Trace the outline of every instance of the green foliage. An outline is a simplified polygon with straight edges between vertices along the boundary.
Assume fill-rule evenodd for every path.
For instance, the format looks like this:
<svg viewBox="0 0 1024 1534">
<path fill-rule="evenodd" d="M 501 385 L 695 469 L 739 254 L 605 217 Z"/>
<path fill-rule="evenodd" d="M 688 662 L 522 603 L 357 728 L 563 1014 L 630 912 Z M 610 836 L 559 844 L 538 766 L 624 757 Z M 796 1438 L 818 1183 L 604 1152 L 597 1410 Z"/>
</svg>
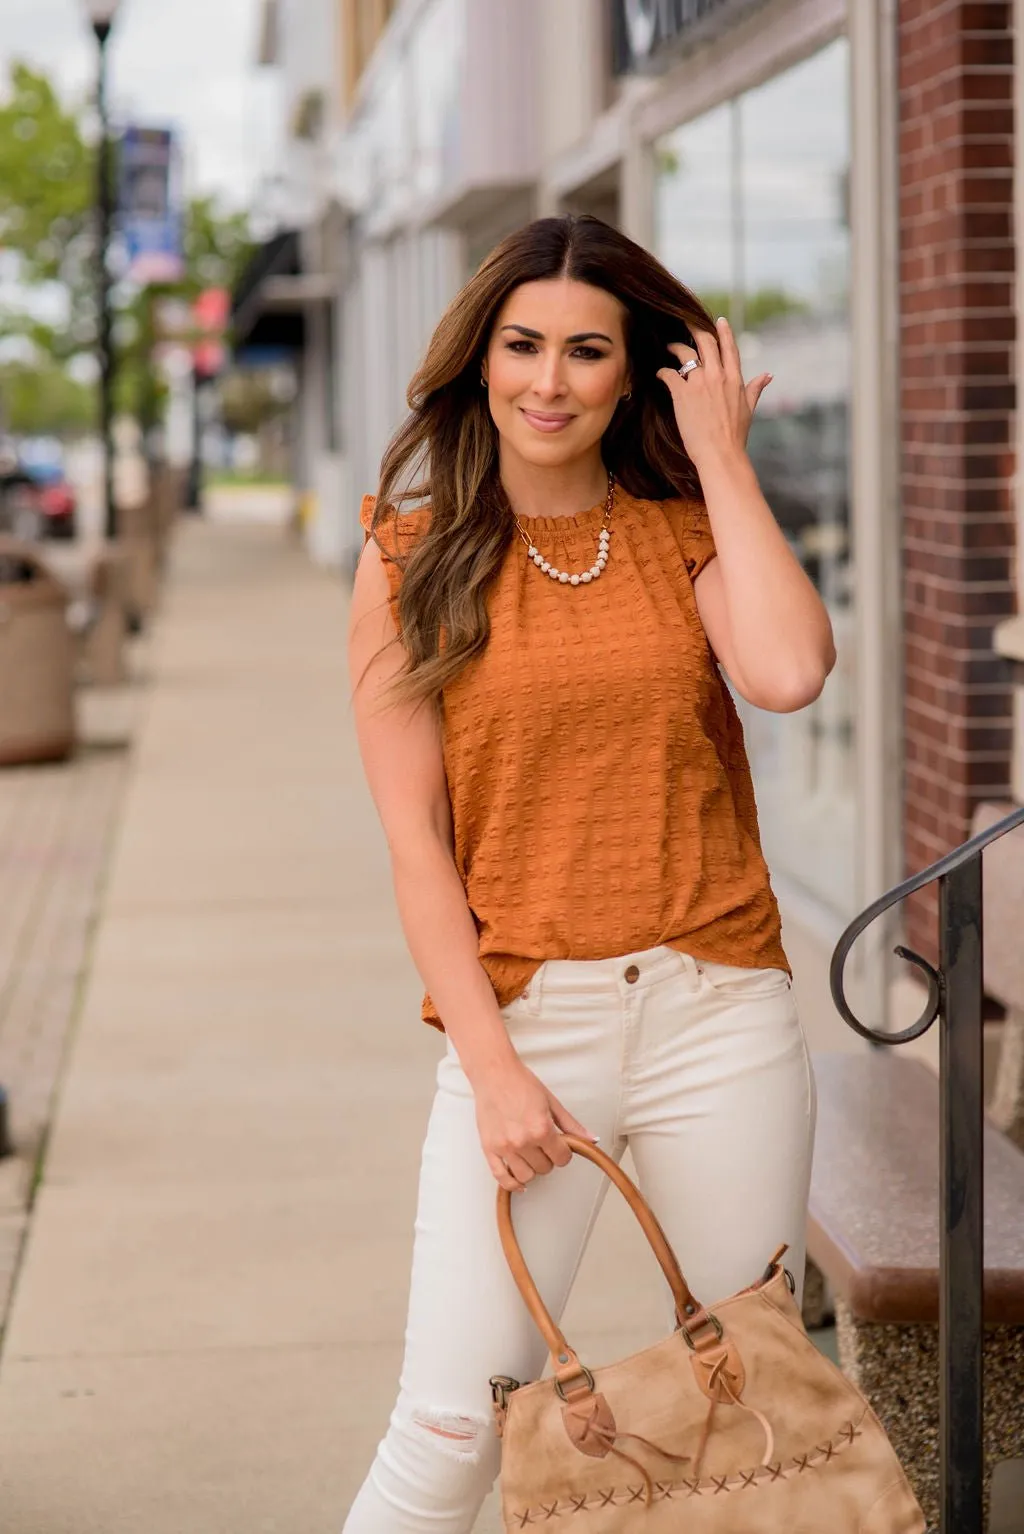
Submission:
<svg viewBox="0 0 1024 1534">
<path fill-rule="evenodd" d="M 245 471 L 209 469 L 204 473 L 204 482 L 205 486 L 244 487 L 256 486 L 263 487 L 287 487 L 289 482 L 285 476 L 259 468 Z"/>
<path fill-rule="evenodd" d="M 154 299 L 152 291 L 147 289 L 136 294 L 128 308 L 122 311 L 118 319 L 115 338 L 116 364 L 114 379 L 115 412 L 134 416 L 146 430 L 159 420 L 167 389 L 151 362 L 151 354 L 154 341 L 152 310 Z"/>
<path fill-rule="evenodd" d="M 676 176 L 681 172 L 683 165 L 682 157 L 677 148 L 667 143 L 663 142 L 656 145 L 654 151 L 655 171 L 657 176 L 666 178 Z"/>
<path fill-rule="evenodd" d="M 251 371 L 239 370 L 225 378 L 221 387 L 221 414 L 225 425 L 232 431 L 255 433 L 264 422 L 281 412 L 283 407 L 280 398 L 275 394 L 272 381 L 264 370 Z"/>
<path fill-rule="evenodd" d="M 0 245 L 18 256 L 20 282 L 29 290 L 56 282 L 68 295 L 69 324 L 61 329 L 35 319 L 28 308 L 0 313 L 0 335 L 19 335 L 30 341 L 33 350 L 62 361 L 92 346 L 95 332 L 95 304 L 92 256 L 94 247 L 95 151 L 84 139 L 77 113 L 63 106 L 46 75 L 16 61 L 10 67 L 6 93 L 0 104 Z"/>
<path fill-rule="evenodd" d="M 21 435 L 75 435 L 94 428 L 96 419 L 95 389 L 73 379 L 62 366 L 48 358 L 32 363 L 7 363 L 0 366 L 0 417 L 6 430 Z"/>
<path fill-rule="evenodd" d="M 223 214 L 212 197 L 206 196 L 191 201 L 187 209 L 185 235 L 186 278 L 182 289 L 192 295 L 208 287 L 232 288 L 248 261 L 253 249 L 249 232 L 248 215 L 243 212 Z"/>
<path fill-rule="evenodd" d="M 77 115 L 63 107 L 47 77 L 19 62 L 10 66 L 8 94 L 0 106 L 0 244 L 20 254 L 25 281 L 31 284 L 55 280 L 73 287 L 79 279 L 90 236 L 91 214 L 95 193 L 95 154 L 84 141 Z"/>
<path fill-rule="evenodd" d="M 0 312 L 0 335 L 24 337 L 35 360 L 4 368 L 1 389 L 8 430 L 70 430 L 92 424 L 94 409 L 82 407 L 91 392 L 66 376 L 61 365 L 94 347 L 96 330 L 95 261 L 97 146 L 87 141 L 80 110 L 64 107 L 46 75 L 20 63 L 12 63 L 0 111 L 0 245 L 19 256 L 19 278 L 27 292 L 56 282 L 67 292 L 69 320 L 66 326 L 47 324 L 35 317 L 30 301 L 19 311 Z M 152 304 L 159 296 L 195 297 L 204 287 L 232 287 L 251 252 L 246 213 L 223 214 L 214 199 L 208 196 L 192 200 L 185 213 L 185 276 L 183 282 L 140 291 L 122 283 L 113 289 L 115 351 L 117 355 L 117 408 L 136 414 L 147 426 L 158 418 L 163 390 L 149 362 L 153 343 Z M 37 423 L 31 427 L 14 423 L 31 418 Z M 34 379 L 38 403 L 30 403 Z"/>
<path fill-rule="evenodd" d="M 755 331 L 773 319 L 792 314 L 803 314 L 809 312 L 809 306 L 805 301 L 787 293 L 777 286 L 766 286 L 745 295 L 743 310 L 743 328 L 749 331 Z M 731 292 L 726 289 L 702 290 L 699 296 L 713 316 L 724 316 L 733 324 L 735 319 Z"/>
</svg>

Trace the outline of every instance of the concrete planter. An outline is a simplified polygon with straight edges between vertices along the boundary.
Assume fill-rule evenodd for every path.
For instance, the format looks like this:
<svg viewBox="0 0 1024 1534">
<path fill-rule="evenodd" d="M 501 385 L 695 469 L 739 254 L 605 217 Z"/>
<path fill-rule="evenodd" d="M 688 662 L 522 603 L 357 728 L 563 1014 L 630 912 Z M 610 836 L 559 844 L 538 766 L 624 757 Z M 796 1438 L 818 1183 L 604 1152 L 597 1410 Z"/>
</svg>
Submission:
<svg viewBox="0 0 1024 1534">
<path fill-rule="evenodd" d="M 0 538 L 0 765 L 60 760 L 68 756 L 74 748 L 73 642 L 66 620 L 68 592 L 45 567 L 32 545 L 8 538 Z"/>
</svg>

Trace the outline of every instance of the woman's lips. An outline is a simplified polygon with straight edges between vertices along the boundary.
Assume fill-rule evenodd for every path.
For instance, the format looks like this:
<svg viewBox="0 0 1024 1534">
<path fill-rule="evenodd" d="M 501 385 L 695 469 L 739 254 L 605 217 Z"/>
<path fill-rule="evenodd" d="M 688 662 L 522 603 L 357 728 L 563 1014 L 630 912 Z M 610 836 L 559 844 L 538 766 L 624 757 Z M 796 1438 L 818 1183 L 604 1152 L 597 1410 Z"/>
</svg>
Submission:
<svg viewBox="0 0 1024 1534">
<path fill-rule="evenodd" d="M 527 422 L 537 430 L 550 433 L 559 431 L 565 428 L 573 419 L 572 414 L 549 414 L 522 409 L 522 413 Z"/>
</svg>

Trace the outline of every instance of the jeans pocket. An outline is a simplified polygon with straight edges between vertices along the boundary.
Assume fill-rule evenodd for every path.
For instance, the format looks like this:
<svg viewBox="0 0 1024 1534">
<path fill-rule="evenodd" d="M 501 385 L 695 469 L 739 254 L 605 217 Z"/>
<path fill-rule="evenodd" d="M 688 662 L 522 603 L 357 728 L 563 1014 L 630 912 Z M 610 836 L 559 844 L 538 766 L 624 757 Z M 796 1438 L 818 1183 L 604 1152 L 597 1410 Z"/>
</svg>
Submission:
<svg viewBox="0 0 1024 1534">
<path fill-rule="evenodd" d="M 721 995 L 741 1000 L 769 997 L 792 990 L 792 982 L 787 971 L 774 967 L 755 967 L 737 966 L 703 960 L 698 962 L 701 973 L 712 990 Z"/>
</svg>

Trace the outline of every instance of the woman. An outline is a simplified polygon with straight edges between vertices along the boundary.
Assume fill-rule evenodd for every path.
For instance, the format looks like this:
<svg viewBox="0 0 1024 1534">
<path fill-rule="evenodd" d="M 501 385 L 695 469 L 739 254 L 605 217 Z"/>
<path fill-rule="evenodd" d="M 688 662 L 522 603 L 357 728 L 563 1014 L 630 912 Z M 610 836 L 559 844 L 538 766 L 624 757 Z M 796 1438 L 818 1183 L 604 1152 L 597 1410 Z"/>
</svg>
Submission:
<svg viewBox="0 0 1024 1534">
<path fill-rule="evenodd" d="M 756 707 L 796 711 L 817 697 L 835 660 L 828 614 L 774 522 L 744 448 L 752 412 L 770 374 L 744 385 L 734 335 L 647 252 L 596 218 L 540 219 L 502 242 L 445 312 L 409 392 L 410 415 L 384 455 L 378 496 L 362 505 L 368 540 L 356 576 L 350 642 L 356 717 L 366 774 L 387 835 L 399 908 L 410 951 L 428 990 L 423 1015 L 448 1035 L 423 1154 L 404 1369 L 391 1425 L 345 1525 L 348 1534 L 460 1534 L 470 1530 L 499 1465 L 488 1381 L 498 1373 L 523 1381 L 540 1374 L 545 1353 L 503 1261 L 495 1226 L 495 1184 L 520 1193 L 515 1220 L 527 1259 L 552 1312 L 561 1312 L 597 1211 L 604 1181 L 565 1148 L 563 1132 L 593 1137 L 618 1158 L 629 1145 L 640 1182 L 698 1294 L 720 1299 L 754 1280 L 783 1240 L 801 1282 L 815 1096 L 766 867 L 740 725 L 725 679 Z"/>
</svg>

